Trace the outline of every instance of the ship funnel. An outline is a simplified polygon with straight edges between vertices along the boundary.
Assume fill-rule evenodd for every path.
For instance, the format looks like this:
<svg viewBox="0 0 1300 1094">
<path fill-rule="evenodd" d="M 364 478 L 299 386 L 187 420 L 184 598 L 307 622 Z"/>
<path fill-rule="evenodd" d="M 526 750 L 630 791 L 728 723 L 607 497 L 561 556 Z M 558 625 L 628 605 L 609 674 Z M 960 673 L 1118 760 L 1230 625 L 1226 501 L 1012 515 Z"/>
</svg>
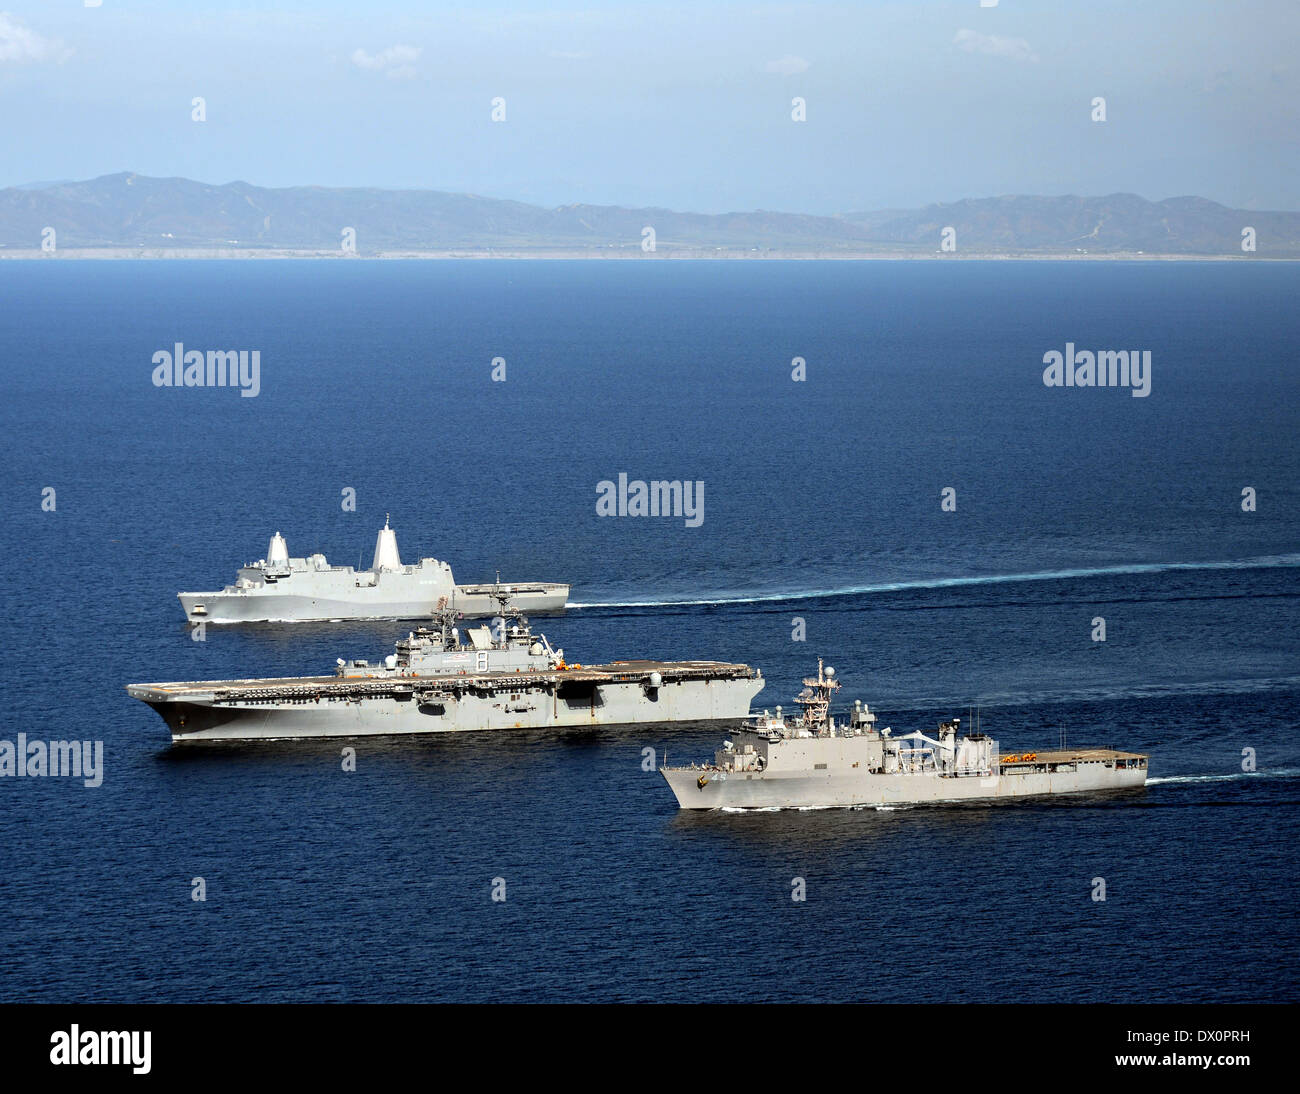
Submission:
<svg viewBox="0 0 1300 1094">
<path fill-rule="evenodd" d="M 269 564 L 287 563 L 289 559 L 286 541 L 278 531 L 272 537 L 269 544 L 266 559 Z"/>
<path fill-rule="evenodd" d="M 390 529 L 387 514 L 384 528 L 379 531 L 375 548 L 372 566 L 372 570 L 376 572 L 382 569 L 402 569 L 394 530 Z"/>
</svg>

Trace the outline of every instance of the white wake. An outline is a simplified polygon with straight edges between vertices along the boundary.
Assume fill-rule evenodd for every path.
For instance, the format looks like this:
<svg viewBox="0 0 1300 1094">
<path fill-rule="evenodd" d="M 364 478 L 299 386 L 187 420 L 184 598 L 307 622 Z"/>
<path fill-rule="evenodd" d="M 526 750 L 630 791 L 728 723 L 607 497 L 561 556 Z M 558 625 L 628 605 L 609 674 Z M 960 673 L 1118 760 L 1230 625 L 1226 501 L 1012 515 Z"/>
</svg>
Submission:
<svg viewBox="0 0 1300 1094">
<path fill-rule="evenodd" d="M 761 603 L 848 596 L 884 592 L 1087 578 L 1100 576 L 1149 574 L 1182 571 L 1245 570 L 1300 566 L 1300 553 L 1235 560 L 1182 563 L 1141 563 L 1089 568 L 1080 568 L 970 577 L 937 578 L 813 589 L 774 591 L 750 594 L 720 594 L 691 599 L 625 600 L 569 602 L 568 609 L 598 608 L 639 608 Z"/>
</svg>

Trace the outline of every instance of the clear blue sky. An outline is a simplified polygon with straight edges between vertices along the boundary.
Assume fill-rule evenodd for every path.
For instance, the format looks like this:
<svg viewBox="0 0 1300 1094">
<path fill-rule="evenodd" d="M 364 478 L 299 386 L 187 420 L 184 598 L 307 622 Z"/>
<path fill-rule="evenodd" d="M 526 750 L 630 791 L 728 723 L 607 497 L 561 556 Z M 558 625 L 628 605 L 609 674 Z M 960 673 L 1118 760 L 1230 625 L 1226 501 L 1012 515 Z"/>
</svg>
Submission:
<svg viewBox="0 0 1300 1094">
<path fill-rule="evenodd" d="M 1300 4 L 1295 0 L 1088 2 L 950 2 L 755 4 L 528 3 L 451 6 L 433 2 L 126 2 L 7 2 L 0 20 L 0 185 L 132 171 L 221 182 L 446 189 L 553 205 L 574 202 L 662 206 L 706 212 L 759 208 L 816 213 L 899 207 L 1006 193 L 1091 194 L 1131 191 L 1153 199 L 1192 193 L 1245 208 L 1300 209 Z M 1106 97 L 1108 121 L 1090 121 L 1092 97 Z M 494 96 L 506 97 L 507 122 L 489 121 Z M 789 120 L 794 95 L 807 101 L 807 122 Z M 194 96 L 206 98 L 208 121 L 190 120 Z"/>
</svg>

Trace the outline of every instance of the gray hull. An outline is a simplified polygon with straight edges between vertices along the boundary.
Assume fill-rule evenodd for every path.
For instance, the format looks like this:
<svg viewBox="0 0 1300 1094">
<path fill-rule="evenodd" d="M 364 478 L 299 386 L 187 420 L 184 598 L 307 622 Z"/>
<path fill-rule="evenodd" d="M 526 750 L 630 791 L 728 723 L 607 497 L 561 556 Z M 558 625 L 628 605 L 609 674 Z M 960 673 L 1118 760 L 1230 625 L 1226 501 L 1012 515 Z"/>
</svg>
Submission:
<svg viewBox="0 0 1300 1094">
<path fill-rule="evenodd" d="M 270 589 L 241 592 L 179 593 L 178 597 L 189 620 L 220 624 L 259 622 L 310 622 L 335 620 L 426 619 L 436 610 L 438 597 L 432 594 L 422 597 L 392 597 L 382 585 L 376 589 L 357 588 L 346 598 L 297 594 Z M 520 587 L 511 595 L 510 605 L 530 614 L 562 613 L 567 603 L 569 586 L 563 584 L 539 583 Z M 457 586 L 448 605 L 468 617 L 489 617 L 498 613 L 499 606 L 486 591 L 487 586 Z"/>
<path fill-rule="evenodd" d="M 356 687 L 369 686 L 375 693 L 361 696 L 333 678 L 129 685 L 128 693 L 151 706 L 166 722 L 176 743 L 390 735 L 617 725 L 680 721 L 733 721 L 743 716 L 765 681 L 746 667 L 695 663 L 645 663 L 645 668 L 601 666 L 621 679 L 592 681 L 598 670 L 532 679 L 522 674 L 505 680 L 490 676 L 423 680 L 359 682 Z M 662 686 L 651 686 L 652 673 L 662 678 Z M 274 698 L 260 697 L 258 691 L 282 693 Z"/>
<path fill-rule="evenodd" d="M 1145 769 L 1115 769 L 1099 764 L 1094 767 L 1082 766 L 1077 771 L 960 777 L 929 775 L 803 772 L 768 776 L 761 773 L 718 772 L 700 768 L 660 769 L 683 809 L 750 808 L 754 809 L 868 806 L 882 807 L 919 804 L 1004 799 L 1144 787 L 1147 773 Z"/>
</svg>

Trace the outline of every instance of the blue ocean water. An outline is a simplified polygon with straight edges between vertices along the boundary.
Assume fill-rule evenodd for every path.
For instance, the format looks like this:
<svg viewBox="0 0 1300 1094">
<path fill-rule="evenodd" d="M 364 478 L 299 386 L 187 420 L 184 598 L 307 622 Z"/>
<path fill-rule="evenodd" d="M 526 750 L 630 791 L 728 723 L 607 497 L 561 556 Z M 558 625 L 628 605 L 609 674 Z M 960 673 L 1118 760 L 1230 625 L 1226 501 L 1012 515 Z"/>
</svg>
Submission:
<svg viewBox="0 0 1300 1094">
<path fill-rule="evenodd" d="M 6 685 L 0 737 L 103 740 L 105 782 L 0 777 L 0 998 L 7 1000 L 641 1000 L 1104 1001 L 1295 1000 L 1300 817 L 1300 385 L 1296 365 L 1300 268 L 1290 264 L 969 262 L 59 262 L 0 262 L 5 609 L 0 618 Z M 761 705 L 786 704 L 819 655 L 895 729 L 923 728 L 978 703 L 984 728 L 1012 748 L 1094 743 L 1151 751 L 1152 780 L 1145 792 L 958 808 L 681 815 L 659 775 L 641 770 L 642 748 L 674 761 L 706 758 L 724 734 L 708 724 L 361 742 L 351 775 L 333 743 L 172 750 L 160 719 L 121 690 L 130 681 L 320 673 L 338 656 L 381 656 L 409 623 L 216 629 L 191 642 L 174 593 L 223 584 L 280 529 L 292 550 L 365 565 L 386 512 L 405 555 L 448 558 L 459 578 L 571 580 L 578 607 L 541 628 L 581 662 L 635 657 L 744 659 L 765 671 Z M 1152 350 L 1152 393 L 1044 387 L 1042 355 L 1065 346 Z M 152 354 L 179 341 L 189 348 L 260 350 L 261 393 L 154 387 Z M 704 521 L 597 517 L 596 483 L 618 477 L 704 481 Z M 507 902 L 490 901 L 492 878 L 506 878 Z M 206 879 L 207 902 L 190 900 L 192 878 Z M 792 878 L 806 879 L 807 901 L 790 900 Z"/>
</svg>

